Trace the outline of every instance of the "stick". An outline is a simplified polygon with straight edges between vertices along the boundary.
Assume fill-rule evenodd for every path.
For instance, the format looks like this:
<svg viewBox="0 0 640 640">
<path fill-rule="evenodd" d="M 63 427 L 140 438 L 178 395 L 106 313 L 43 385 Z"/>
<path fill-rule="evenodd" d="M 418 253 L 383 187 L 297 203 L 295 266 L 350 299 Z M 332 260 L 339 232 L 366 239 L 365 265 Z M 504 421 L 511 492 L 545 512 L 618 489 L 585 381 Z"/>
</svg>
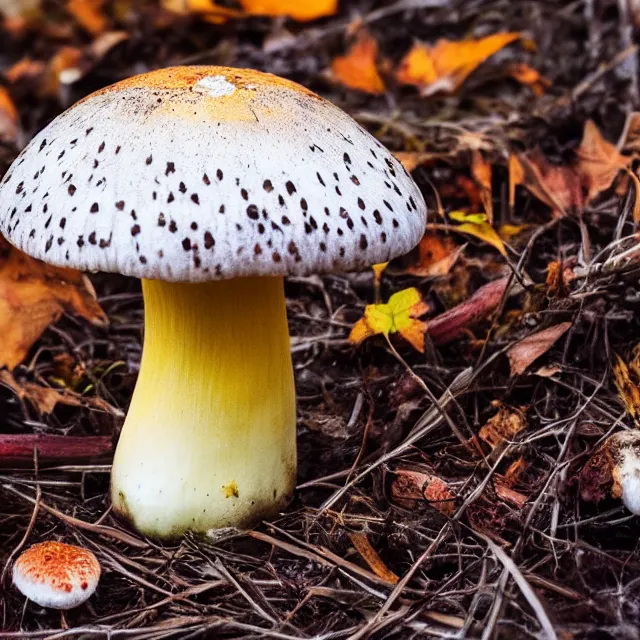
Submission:
<svg viewBox="0 0 640 640">
<path fill-rule="evenodd" d="M 78 462 L 111 457 L 113 453 L 113 444 L 110 436 L 94 436 L 82 437 L 26 434 L 14 435 L 0 434 L 0 466 L 19 466 L 32 465 L 34 449 L 38 450 L 38 458 L 41 464 L 56 463 L 63 461 L 72 462 Z"/>
</svg>

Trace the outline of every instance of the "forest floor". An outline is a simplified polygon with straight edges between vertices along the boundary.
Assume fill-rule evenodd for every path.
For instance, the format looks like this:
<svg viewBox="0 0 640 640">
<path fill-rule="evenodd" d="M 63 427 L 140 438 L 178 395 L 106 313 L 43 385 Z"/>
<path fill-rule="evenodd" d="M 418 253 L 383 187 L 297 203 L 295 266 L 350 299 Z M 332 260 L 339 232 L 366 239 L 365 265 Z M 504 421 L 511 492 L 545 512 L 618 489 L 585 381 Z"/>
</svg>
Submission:
<svg viewBox="0 0 640 640">
<path fill-rule="evenodd" d="M 144 70 L 179 64 L 211 64 L 258 68 L 298 81 L 344 109 L 408 165 L 430 208 L 430 234 L 413 256 L 392 263 L 380 274 L 379 299 L 415 286 L 428 307 L 424 352 L 397 336 L 373 336 L 357 347 L 349 341 L 350 330 L 377 296 L 373 272 L 288 279 L 286 292 L 298 401 L 299 476 L 294 501 L 282 515 L 249 531 L 225 530 L 164 545 L 137 535 L 108 511 L 109 455 L 123 422 L 138 372 L 143 332 L 142 298 L 138 280 L 112 275 L 90 276 L 109 327 L 96 327 L 68 313 L 46 331 L 8 378 L 0 378 L 0 430 L 4 433 L 105 437 L 95 459 L 45 460 L 15 466 L 5 459 L 0 479 L 0 637 L 5 638 L 397 638 L 638 638 L 640 625 L 640 523 L 605 491 L 582 486 L 580 472 L 608 433 L 634 427 L 633 393 L 617 390 L 614 373 L 634 372 L 632 348 L 640 341 L 640 299 L 635 255 L 637 210 L 634 171 L 638 150 L 631 114 L 639 107 L 634 1 L 457 0 L 343 1 L 336 14 L 305 23 L 285 18 L 241 16 L 209 21 L 186 2 L 181 16 L 152 3 L 118 0 L 76 15 L 47 0 L 27 18 L 8 18 L 0 29 L 0 76 L 19 115 L 17 123 L 5 114 L 5 140 L 0 145 L 0 176 L 31 137 L 58 113 L 92 91 Z M 88 604 L 64 615 L 27 603 L 10 583 L 10 564 L 20 549 L 45 538 L 81 544 L 94 551 L 104 567 L 100 587 Z M 520 35 L 465 76 L 445 75 L 442 85 L 403 82 L 396 69 L 415 43 L 460 42 L 508 32 Z M 351 88 L 334 61 L 362 42 L 373 48 L 379 75 L 367 92 Z M 86 401 L 43 408 L 32 396 L 34 387 L 75 390 Z M 365 55 L 355 77 L 372 75 Z M 460 219 L 472 226 L 468 234 L 455 230 Z M 529 335 L 528 351 L 512 347 Z"/>
</svg>

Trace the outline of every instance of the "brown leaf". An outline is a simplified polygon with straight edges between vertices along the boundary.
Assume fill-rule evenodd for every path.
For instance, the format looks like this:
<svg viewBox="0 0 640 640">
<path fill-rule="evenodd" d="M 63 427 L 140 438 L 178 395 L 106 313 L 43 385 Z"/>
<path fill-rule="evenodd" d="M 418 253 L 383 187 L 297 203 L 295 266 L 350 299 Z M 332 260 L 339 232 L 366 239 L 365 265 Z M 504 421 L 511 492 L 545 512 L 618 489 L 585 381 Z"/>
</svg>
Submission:
<svg viewBox="0 0 640 640">
<path fill-rule="evenodd" d="M 479 438 L 488 444 L 493 448 L 495 448 L 507 441 L 512 440 L 526 425 L 526 421 L 524 411 L 514 408 L 502 405 L 496 414 L 490 418 L 484 426 L 479 431 Z"/>
<path fill-rule="evenodd" d="M 118 416 L 122 416 L 123 412 L 112 406 L 100 398 L 94 397 L 86 397 L 69 390 L 63 391 L 29 382 L 19 383 L 9 371 L 0 369 L 0 382 L 12 390 L 19 399 L 29 401 L 40 414 L 50 414 L 58 404 L 79 407 L 89 407 Z"/>
<path fill-rule="evenodd" d="M 507 355 L 509 359 L 511 370 L 511 376 L 520 375 L 538 358 L 548 351 L 559 338 L 572 326 L 572 322 L 564 322 L 537 332 L 519 341 L 508 350 Z"/>
<path fill-rule="evenodd" d="M 427 152 L 401 151 L 393 154 L 402 164 L 407 171 L 410 172 L 414 171 L 418 167 L 428 163 L 441 157 L 441 154 L 436 154 Z"/>
<path fill-rule="evenodd" d="M 98 326 L 105 326 L 109 321 L 96 301 L 93 289 L 88 279 L 78 271 L 50 266 L 32 258 L 14 248 L 0 236 L 0 336 L 0 367 L 14 368 L 24 359 L 33 344 L 50 324 L 58 320 L 64 311 L 72 311 Z"/>
<path fill-rule="evenodd" d="M 366 31 L 361 31 L 357 41 L 349 50 L 345 56 L 336 57 L 332 62 L 331 69 L 334 78 L 349 88 L 372 94 L 382 94 L 385 90 L 384 83 L 378 71 L 376 64 L 378 53 L 378 45 L 375 39 Z"/>
<path fill-rule="evenodd" d="M 356 532 L 348 534 L 355 548 L 376 575 L 386 581 L 392 584 L 397 584 L 399 577 L 386 566 L 378 554 L 372 546 L 365 533 Z"/>
<path fill-rule="evenodd" d="M 437 476 L 414 470 L 404 469 L 398 469 L 394 471 L 396 477 L 391 484 L 391 496 L 397 501 L 399 505 L 410 509 L 415 508 L 417 501 L 422 502 L 426 500 L 430 505 L 445 515 L 451 515 L 455 512 L 454 495 L 444 481 Z"/>
<path fill-rule="evenodd" d="M 619 172 L 630 164 L 631 157 L 623 156 L 619 153 L 615 145 L 605 140 L 593 120 L 588 120 L 585 125 L 582 141 L 577 151 L 578 165 L 578 170 L 582 177 L 588 203 L 603 191 L 611 187 L 613 181 Z"/>
<path fill-rule="evenodd" d="M 524 507 L 529 497 L 513 489 L 499 476 L 497 474 L 494 479 L 494 486 L 497 496 L 506 502 L 507 502 L 518 508 Z"/>
<path fill-rule="evenodd" d="M 18 61 L 5 71 L 4 75 L 7 81 L 11 84 L 15 84 L 21 81 L 34 78 L 38 78 L 44 74 L 46 67 L 44 62 L 26 57 Z"/>
</svg>

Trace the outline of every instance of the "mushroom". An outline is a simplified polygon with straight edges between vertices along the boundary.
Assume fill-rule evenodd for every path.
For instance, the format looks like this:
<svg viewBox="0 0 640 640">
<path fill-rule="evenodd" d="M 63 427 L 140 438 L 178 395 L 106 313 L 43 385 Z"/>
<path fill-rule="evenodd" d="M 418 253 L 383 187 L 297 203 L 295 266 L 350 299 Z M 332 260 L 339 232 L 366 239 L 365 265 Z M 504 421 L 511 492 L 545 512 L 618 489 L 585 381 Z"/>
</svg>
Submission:
<svg viewBox="0 0 640 640">
<path fill-rule="evenodd" d="M 114 458 L 111 491 L 114 508 L 148 536 L 164 538 L 226 526 L 247 526 L 282 509 L 292 496 L 296 474 L 295 394 L 283 286 L 283 276 L 354 270 L 406 253 L 420 241 L 426 225 L 426 207 L 421 193 L 403 166 L 374 138 L 337 107 L 296 83 L 257 71 L 215 67 L 174 67 L 136 76 L 96 92 L 64 112 L 35 137 L 13 164 L 0 186 L 0 232 L 23 251 L 48 262 L 91 271 L 117 272 L 142 279 L 145 310 L 144 347 L 138 380 Z"/>
<path fill-rule="evenodd" d="M 13 582 L 22 594 L 40 606 L 64 610 L 76 607 L 88 600 L 95 591 L 101 574 L 101 567 L 95 555 L 85 548 L 53 541 L 35 544 L 20 555 L 13 567 Z"/>
</svg>

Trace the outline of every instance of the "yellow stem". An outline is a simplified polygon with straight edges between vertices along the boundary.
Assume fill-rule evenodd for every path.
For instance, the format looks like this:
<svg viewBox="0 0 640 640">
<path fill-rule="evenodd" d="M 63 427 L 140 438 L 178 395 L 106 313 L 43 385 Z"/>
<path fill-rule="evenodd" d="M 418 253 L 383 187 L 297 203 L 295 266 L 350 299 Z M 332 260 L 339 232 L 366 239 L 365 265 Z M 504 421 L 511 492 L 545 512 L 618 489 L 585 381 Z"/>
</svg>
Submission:
<svg viewBox="0 0 640 640">
<path fill-rule="evenodd" d="M 171 538 L 188 531 L 204 532 L 211 528 L 248 525 L 286 505 L 294 488 L 296 467 L 295 396 L 282 278 L 241 278 L 201 284 L 186 284 L 143 280 L 145 307 L 145 341 L 139 377 L 115 455 L 112 474 L 112 498 L 115 510 L 128 518 L 139 531 L 155 537 Z"/>
</svg>

